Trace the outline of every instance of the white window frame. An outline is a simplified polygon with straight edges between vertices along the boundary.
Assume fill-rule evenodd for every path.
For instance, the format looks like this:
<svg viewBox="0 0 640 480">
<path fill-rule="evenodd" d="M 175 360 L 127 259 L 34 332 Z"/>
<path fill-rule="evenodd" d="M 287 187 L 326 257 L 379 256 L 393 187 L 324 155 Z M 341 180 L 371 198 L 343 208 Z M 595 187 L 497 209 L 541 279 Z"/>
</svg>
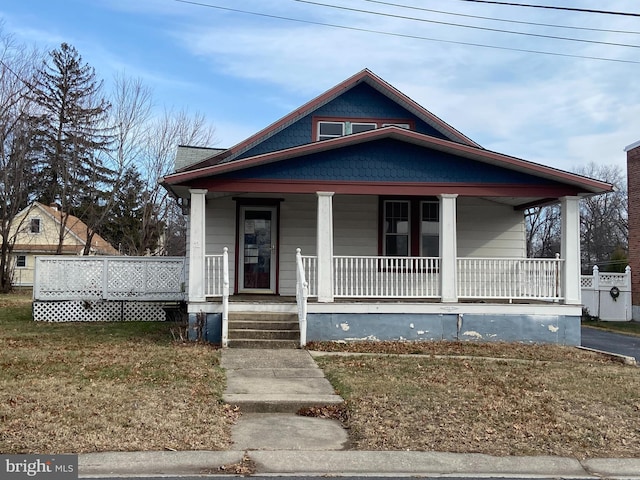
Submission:
<svg viewBox="0 0 640 480">
<path fill-rule="evenodd" d="M 384 123 L 383 122 L 382 127 L 394 126 L 405 129 L 410 130 L 411 128 L 410 124 L 406 123 Z"/>
<path fill-rule="evenodd" d="M 373 128 L 368 129 L 361 132 L 356 132 L 358 133 L 362 133 L 366 131 L 374 130 L 378 128 L 378 124 L 374 122 L 346 122 L 346 135 L 353 134 L 353 127 L 356 126 L 373 126 Z"/>
<path fill-rule="evenodd" d="M 345 122 L 335 121 L 318 121 L 317 126 L 317 138 L 320 142 L 320 140 L 326 140 L 334 138 L 338 138 L 344 136 L 345 136 Z M 321 134 L 321 126 L 326 124 L 336 125 L 340 125 L 342 130 L 342 135 L 328 134 Z"/>
</svg>

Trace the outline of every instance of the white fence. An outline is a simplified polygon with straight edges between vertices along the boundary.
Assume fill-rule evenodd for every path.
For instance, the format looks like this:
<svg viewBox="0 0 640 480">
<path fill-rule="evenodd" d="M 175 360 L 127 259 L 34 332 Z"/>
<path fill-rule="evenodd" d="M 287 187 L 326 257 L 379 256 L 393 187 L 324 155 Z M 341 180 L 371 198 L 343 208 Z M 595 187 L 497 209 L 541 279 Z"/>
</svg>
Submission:
<svg viewBox="0 0 640 480">
<path fill-rule="evenodd" d="M 164 320 L 166 316 L 162 308 L 163 303 L 183 301 L 185 297 L 185 259 L 181 257 L 144 257 L 100 256 L 77 257 L 65 256 L 36 256 L 33 296 L 34 302 L 34 320 L 47 321 L 104 321 L 127 320 Z"/>
<path fill-rule="evenodd" d="M 133 300 L 156 301 L 180 301 L 185 299 L 185 284 L 184 273 L 185 259 L 181 257 L 144 257 L 98 256 L 75 257 L 67 256 L 40 256 L 36 258 L 33 300 Z"/>
<path fill-rule="evenodd" d="M 593 275 L 585 275 L 581 276 L 581 286 L 582 302 L 589 315 L 596 317 L 604 321 L 629 321 L 632 319 L 631 290 L 631 270 L 628 265 L 624 273 L 599 272 L 599 267 L 593 266 Z"/>
</svg>

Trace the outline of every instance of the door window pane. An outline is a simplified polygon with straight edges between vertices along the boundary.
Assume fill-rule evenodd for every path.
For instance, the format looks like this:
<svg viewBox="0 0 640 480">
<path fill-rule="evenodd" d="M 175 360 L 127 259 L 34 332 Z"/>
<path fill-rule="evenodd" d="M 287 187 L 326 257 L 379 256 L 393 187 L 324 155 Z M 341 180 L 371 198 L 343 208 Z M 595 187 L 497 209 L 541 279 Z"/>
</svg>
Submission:
<svg viewBox="0 0 640 480">
<path fill-rule="evenodd" d="M 244 222 L 244 288 L 271 289 L 271 254 L 272 250 L 271 233 L 271 211 L 250 210 L 246 210 Z"/>
</svg>

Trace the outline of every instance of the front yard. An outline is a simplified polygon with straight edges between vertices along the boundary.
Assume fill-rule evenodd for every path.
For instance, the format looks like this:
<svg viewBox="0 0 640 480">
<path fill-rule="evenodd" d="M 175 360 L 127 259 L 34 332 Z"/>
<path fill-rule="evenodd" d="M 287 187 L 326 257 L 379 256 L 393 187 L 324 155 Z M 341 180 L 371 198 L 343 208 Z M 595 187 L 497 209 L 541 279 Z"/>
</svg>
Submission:
<svg viewBox="0 0 640 480">
<path fill-rule="evenodd" d="M 316 344 L 315 349 L 351 351 L 408 353 L 412 356 L 390 355 L 327 356 L 315 359 L 347 403 L 346 423 L 350 428 L 352 448 L 360 450 L 397 450 L 444 451 L 464 453 L 476 452 L 497 455 L 556 455 L 582 458 L 603 457 L 640 457 L 640 368 L 610 361 L 601 356 L 566 347 L 495 344 L 460 344 L 456 343 L 404 344 L 402 343 Z"/>
<path fill-rule="evenodd" d="M 0 453 L 45 453 L 154 450 L 225 449 L 230 443 L 230 426 L 236 414 L 219 401 L 225 384 L 224 373 L 218 366 L 219 352 L 208 346 L 172 342 L 169 323 L 47 324 L 31 322 L 30 302 L 13 296 L 0 298 Z"/>
<path fill-rule="evenodd" d="M 498 455 L 561 455 L 577 457 L 640 457 L 640 368 L 622 365 L 590 353 L 562 347 L 466 343 L 384 343 L 316 344 L 315 349 L 366 351 L 374 355 L 326 356 L 316 360 L 347 402 L 345 412 L 337 412 L 349 429 L 351 448 L 365 450 L 428 450 L 484 453 Z M 45 453 L 109 451 L 223 449 L 230 447 L 230 429 L 239 412 L 220 401 L 225 383 L 224 371 L 218 367 L 220 352 L 212 347 L 173 341 L 170 323 L 48 324 L 31 322 L 29 298 L 0 297 L 0 453 Z M 408 354 L 412 356 L 385 355 L 381 353 Z"/>
</svg>

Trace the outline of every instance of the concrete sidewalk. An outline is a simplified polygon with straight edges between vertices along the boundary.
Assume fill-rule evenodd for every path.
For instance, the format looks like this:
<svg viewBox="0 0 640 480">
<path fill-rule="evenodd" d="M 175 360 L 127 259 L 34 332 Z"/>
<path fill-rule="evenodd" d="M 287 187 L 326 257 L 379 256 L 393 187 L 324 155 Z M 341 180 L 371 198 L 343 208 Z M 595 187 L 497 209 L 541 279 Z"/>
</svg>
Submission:
<svg viewBox="0 0 640 480">
<path fill-rule="evenodd" d="M 239 405 L 243 414 L 232 429 L 232 448 L 228 451 L 95 453 L 79 455 L 79 477 L 172 475 L 177 476 L 235 474 L 233 473 L 318 475 L 471 476 L 478 477 L 519 476 L 548 478 L 579 478 L 640 479 L 640 459 L 593 459 L 584 461 L 560 457 L 495 457 L 487 455 L 396 451 L 344 451 L 349 437 L 338 421 L 295 415 L 299 408 L 343 403 L 343 399 L 336 394 L 307 350 L 272 350 L 224 349 L 220 365 L 227 370 L 227 388 L 222 399 L 227 403 Z"/>
</svg>

